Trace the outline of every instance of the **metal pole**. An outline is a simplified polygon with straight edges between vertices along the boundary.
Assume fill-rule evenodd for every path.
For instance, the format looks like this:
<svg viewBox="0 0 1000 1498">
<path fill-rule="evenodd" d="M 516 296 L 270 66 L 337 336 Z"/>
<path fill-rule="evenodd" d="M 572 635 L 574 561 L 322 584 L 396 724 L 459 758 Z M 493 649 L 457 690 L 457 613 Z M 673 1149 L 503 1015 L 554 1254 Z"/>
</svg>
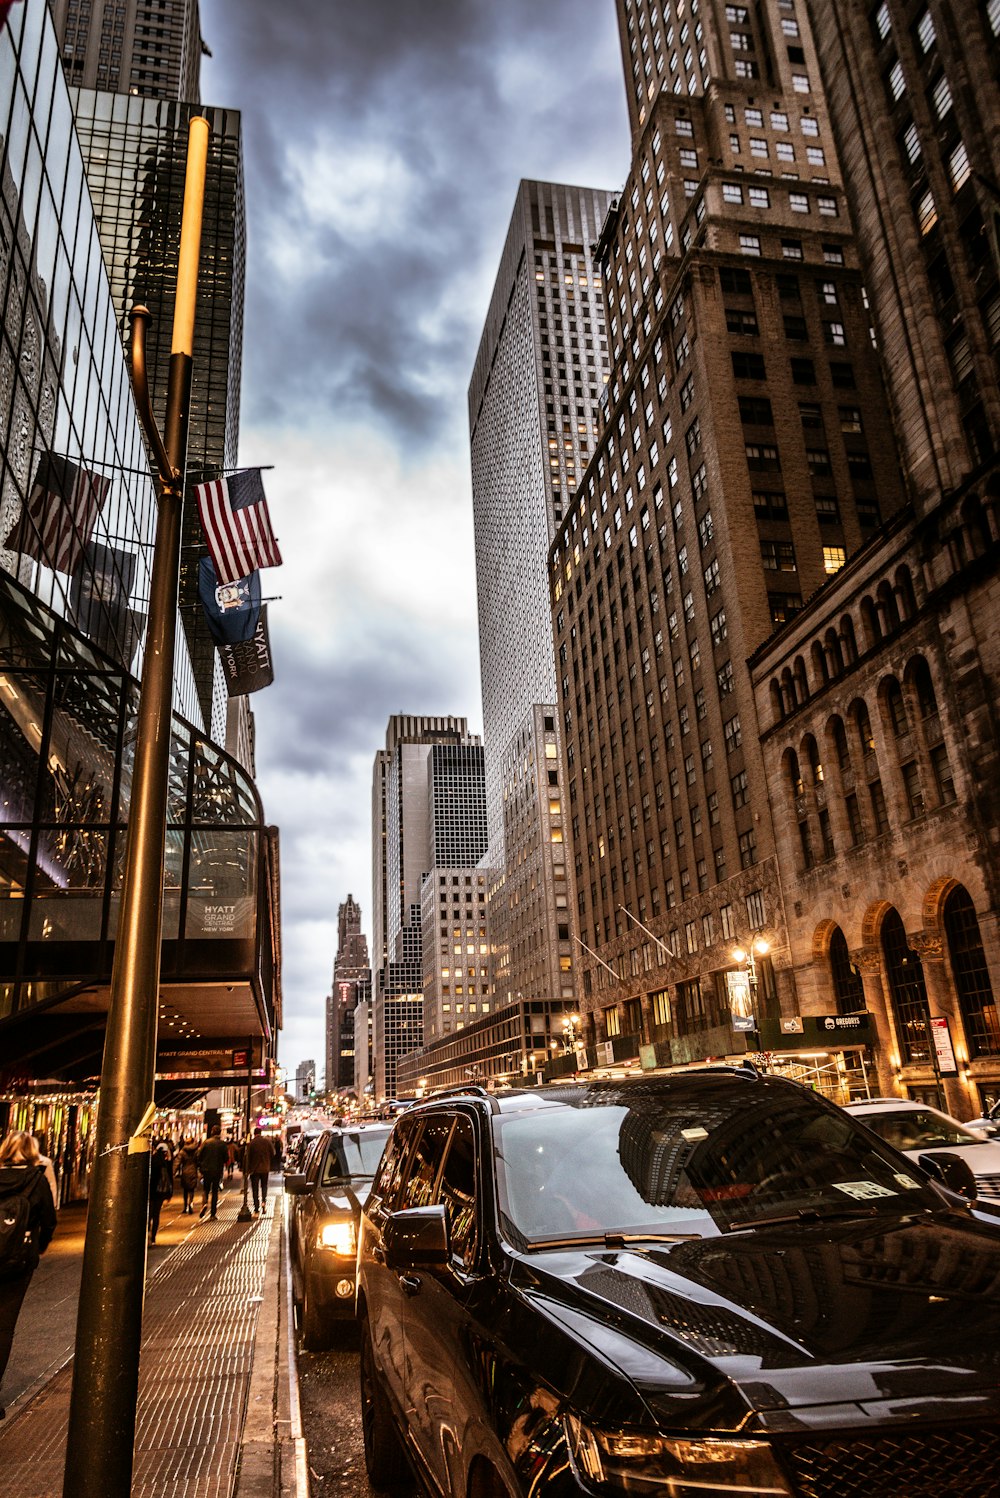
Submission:
<svg viewBox="0 0 1000 1498">
<path fill-rule="evenodd" d="M 140 695 L 124 880 L 112 976 L 77 1327 L 63 1498 L 100 1498 L 128 1494 L 131 1487 L 145 1273 L 150 1129 L 152 1124 L 162 913 L 162 896 L 181 518 L 194 321 L 209 122 L 198 118 L 191 120 L 167 401 L 166 441 L 161 441 L 153 423 L 145 379 L 145 327 L 150 315 L 144 308 L 133 309 L 133 374 L 139 411 L 160 469 L 157 528 L 150 590 L 148 631 Z"/>
</svg>

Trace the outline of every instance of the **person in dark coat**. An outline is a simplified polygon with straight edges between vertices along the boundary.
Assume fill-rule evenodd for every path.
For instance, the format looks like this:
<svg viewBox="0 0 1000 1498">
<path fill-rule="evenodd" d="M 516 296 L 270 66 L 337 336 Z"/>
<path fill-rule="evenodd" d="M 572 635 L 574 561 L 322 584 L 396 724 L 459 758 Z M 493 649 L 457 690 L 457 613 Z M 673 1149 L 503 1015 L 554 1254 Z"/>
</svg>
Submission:
<svg viewBox="0 0 1000 1498">
<path fill-rule="evenodd" d="M 221 1126 L 217 1124 L 212 1127 L 209 1138 L 202 1145 L 198 1155 L 198 1163 L 202 1178 L 204 1193 L 204 1202 L 199 1216 L 203 1218 L 211 1207 L 211 1218 L 216 1219 L 219 1190 L 221 1186 L 227 1155 L 227 1147 L 221 1137 Z"/>
<path fill-rule="evenodd" d="M 56 1211 L 37 1143 L 31 1134 L 16 1131 L 8 1134 L 0 1146 L 0 1208 L 13 1205 L 13 1198 L 21 1193 L 27 1200 L 29 1209 L 28 1220 L 32 1242 L 28 1266 L 5 1276 L 0 1264 L 0 1384 L 9 1361 L 18 1315 L 40 1255 L 47 1249 L 56 1227 Z M 0 1406 L 0 1419 L 5 1411 Z"/>
<path fill-rule="evenodd" d="M 173 1170 L 169 1150 L 165 1142 L 159 1141 L 152 1151 L 150 1166 L 149 1197 L 149 1245 L 155 1244 L 163 1201 L 173 1195 Z"/>
<path fill-rule="evenodd" d="M 194 1140 L 186 1137 L 176 1158 L 175 1169 L 179 1176 L 183 1197 L 183 1214 L 193 1214 L 194 1210 L 193 1204 L 199 1177 L 198 1150 Z"/>
<path fill-rule="evenodd" d="M 244 1168 L 249 1175 L 253 1196 L 254 1212 L 263 1213 L 266 1202 L 268 1176 L 273 1166 L 273 1152 L 270 1142 L 263 1137 L 260 1127 L 254 1129 L 254 1134 L 247 1147 Z"/>
</svg>

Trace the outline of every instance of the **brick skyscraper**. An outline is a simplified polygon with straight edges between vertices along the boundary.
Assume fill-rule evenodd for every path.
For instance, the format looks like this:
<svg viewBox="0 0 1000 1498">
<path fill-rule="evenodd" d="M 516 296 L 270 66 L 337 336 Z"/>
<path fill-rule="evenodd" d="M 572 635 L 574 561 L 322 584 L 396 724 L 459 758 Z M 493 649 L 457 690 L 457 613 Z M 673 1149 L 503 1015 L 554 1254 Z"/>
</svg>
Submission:
<svg viewBox="0 0 1000 1498">
<path fill-rule="evenodd" d="M 777 0 L 752 7 L 705 1 L 696 13 L 621 0 L 619 18 L 629 83 L 634 162 L 623 193 L 604 226 L 598 250 L 605 290 L 612 369 L 596 451 L 551 549 L 551 588 L 580 935 L 596 955 L 583 958 L 582 999 L 595 1039 L 630 1035 L 661 1043 L 661 1058 L 679 1060 L 741 1049 L 729 1026 L 733 943 L 765 930 L 775 951 L 759 965 L 761 1009 L 777 1014 L 780 987 L 792 1002 L 767 793 L 746 658 L 855 552 L 904 498 L 815 53 L 803 9 Z"/>
</svg>

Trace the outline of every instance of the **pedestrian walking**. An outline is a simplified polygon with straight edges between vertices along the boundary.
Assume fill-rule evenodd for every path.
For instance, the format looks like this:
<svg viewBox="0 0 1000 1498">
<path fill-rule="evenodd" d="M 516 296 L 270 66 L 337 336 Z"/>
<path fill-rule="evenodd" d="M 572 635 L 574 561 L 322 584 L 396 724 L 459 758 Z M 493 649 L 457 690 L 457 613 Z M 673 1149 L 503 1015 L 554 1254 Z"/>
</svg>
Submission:
<svg viewBox="0 0 1000 1498">
<path fill-rule="evenodd" d="M 199 1179 L 198 1150 L 194 1140 L 185 1138 L 176 1158 L 175 1173 L 179 1176 L 183 1199 L 183 1214 L 193 1214 L 194 1210 L 193 1204 Z"/>
<path fill-rule="evenodd" d="M 263 1136 L 259 1127 L 254 1130 L 254 1134 L 247 1147 L 244 1168 L 249 1175 L 255 1212 L 263 1213 L 266 1202 L 268 1176 L 273 1166 L 273 1153 L 270 1143 Z"/>
<path fill-rule="evenodd" d="M 283 1166 L 283 1150 L 282 1141 L 280 1135 L 276 1135 L 273 1142 L 273 1167 L 276 1172 L 281 1173 Z"/>
<path fill-rule="evenodd" d="M 219 1190 L 221 1186 L 226 1159 L 226 1146 L 221 1137 L 221 1126 L 217 1124 L 212 1127 L 209 1137 L 202 1145 L 198 1155 L 198 1163 L 203 1183 L 204 1197 L 200 1217 L 204 1218 L 210 1207 L 211 1219 L 216 1219 Z"/>
<path fill-rule="evenodd" d="M 149 1245 L 155 1244 L 163 1202 L 172 1196 L 174 1184 L 172 1163 L 168 1146 L 163 1140 L 154 1145 L 150 1165 L 149 1196 Z"/>
<path fill-rule="evenodd" d="M 29 1133 L 16 1131 L 7 1135 L 0 1146 L 0 1385 L 9 1359 L 19 1312 L 40 1255 L 47 1249 L 56 1227 L 56 1211 L 36 1140 Z M 0 1406 L 0 1419 L 6 1413 Z"/>
<path fill-rule="evenodd" d="M 238 1152 L 237 1145 L 235 1140 L 231 1134 L 227 1139 L 226 1143 L 227 1149 L 227 1155 L 225 1173 L 227 1183 L 231 1183 L 233 1178 Z"/>
</svg>

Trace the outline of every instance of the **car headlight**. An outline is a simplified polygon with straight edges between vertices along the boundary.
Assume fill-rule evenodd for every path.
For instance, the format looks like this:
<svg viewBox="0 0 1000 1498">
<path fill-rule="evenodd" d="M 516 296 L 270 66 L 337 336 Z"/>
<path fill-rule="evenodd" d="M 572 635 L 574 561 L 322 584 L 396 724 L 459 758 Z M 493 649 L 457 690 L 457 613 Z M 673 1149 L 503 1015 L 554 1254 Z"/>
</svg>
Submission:
<svg viewBox="0 0 1000 1498">
<path fill-rule="evenodd" d="M 776 1463 L 769 1442 L 719 1437 L 681 1439 L 651 1434 L 606 1431 L 590 1427 L 573 1415 L 565 1416 L 565 1427 L 571 1462 L 579 1478 L 588 1485 L 610 1494 L 666 1494 L 673 1498 L 733 1498 L 734 1494 L 788 1498 L 790 1491 Z"/>
<path fill-rule="evenodd" d="M 357 1243 L 355 1224 L 352 1220 L 325 1223 L 319 1231 L 318 1246 L 342 1256 L 351 1257 L 355 1255 Z"/>
</svg>

